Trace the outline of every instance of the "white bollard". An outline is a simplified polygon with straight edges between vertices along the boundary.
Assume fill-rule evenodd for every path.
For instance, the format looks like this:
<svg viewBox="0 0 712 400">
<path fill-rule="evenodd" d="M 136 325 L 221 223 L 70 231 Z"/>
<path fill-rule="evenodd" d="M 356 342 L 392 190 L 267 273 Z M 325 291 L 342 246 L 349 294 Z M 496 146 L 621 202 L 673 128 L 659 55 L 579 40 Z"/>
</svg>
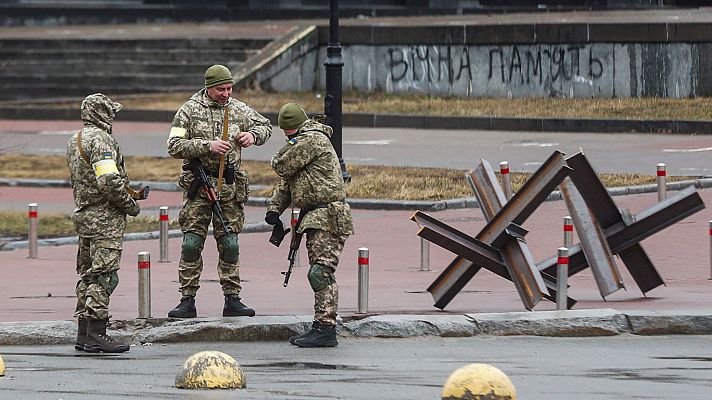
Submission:
<svg viewBox="0 0 712 400">
<path fill-rule="evenodd" d="M 29 209 L 28 214 L 28 238 L 29 258 L 34 259 L 38 258 L 38 203 L 30 203 L 28 206 Z"/>
<path fill-rule="evenodd" d="M 508 161 L 501 161 L 500 164 L 500 173 L 502 178 L 504 193 L 505 191 L 505 196 L 508 201 L 513 197 L 513 192 L 512 188 L 510 172 L 509 165 Z"/>
<path fill-rule="evenodd" d="M 358 313 L 368 313 L 368 299 L 369 277 L 369 249 L 365 247 L 358 248 Z"/>
<path fill-rule="evenodd" d="M 168 249 L 168 231 L 169 225 L 168 206 L 161 206 L 159 209 L 159 241 L 160 247 L 159 258 L 159 262 L 169 262 Z"/>
<path fill-rule="evenodd" d="M 292 209 L 290 226 L 291 226 L 292 231 L 292 235 L 295 235 L 297 233 L 295 227 L 298 221 L 300 213 L 300 210 Z M 295 267 L 299 267 L 301 266 L 300 261 L 300 253 L 298 249 L 295 254 L 294 268 Z"/>
<path fill-rule="evenodd" d="M 568 270 L 568 248 L 562 247 L 558 248 L 557 271 L 557 291 L 556 300 L 557 310 L 567 310 L 567 292 Z"/>
<path fill-rule="evenodd" d="M 150 260 L 150 253 L 145 251 L 138 253 L 138 318 L 146 319 L 151 317 L 151 284 L 150 269 L 151 265 Z"/>
<path fill-rule="evenodd" d="M 657 163 L 657 175 L 658 197 L 658 202 L 662 201 L 666 199 L 666 163 Z"/>
<path fill-rule="evenodd" d="M 569 248 L 573 247 L 573 234 L 574 226 L 573 228 L 572 218 L 569 216 L 565 216 L 563 220 L 564 243 L 564 247 Z"/>
<path fill-rule="evenodd" d="M 429 253 L 430 246 L 430 242 L 424 238 L 420 238 L 420 248 L 421 252 L 420 253 L 421 257 L 420 262 L 420 271 L 430 271 L 430 251 Z"/>
</svg>

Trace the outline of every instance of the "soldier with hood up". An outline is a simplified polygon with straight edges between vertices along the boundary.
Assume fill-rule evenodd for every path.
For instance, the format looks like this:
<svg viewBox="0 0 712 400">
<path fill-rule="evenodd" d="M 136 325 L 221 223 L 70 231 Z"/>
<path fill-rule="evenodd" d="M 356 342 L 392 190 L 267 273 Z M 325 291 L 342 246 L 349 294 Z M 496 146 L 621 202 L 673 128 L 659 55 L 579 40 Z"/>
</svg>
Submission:
<svg viewBox="0 0 712 400">
<path fill-rule="evenodd" d="M 330 141 L 332 128 L 308 117 L 302 107 L 295 103 L 288 103 L 281 108 L 278 118 L 279 125 L 287 138 L 287 143 L 271 160 L 272 169 L 282 178 L 269 201 L 265 221 L 272 226 L 280 222 L 280 215 L 291 204 L 300 209 L 300 221 L 295 234 L 305 233 L 310 267 L 306 276 L 314 293 L 314 319 L 311 330 L 305 334 L 291 337 L 288 342 L 299 347 L 332 347 L 337 345 L 336 331 L 338 300 L 338 286 L 334 275 L 347 237 L 354 233 L 350 205 L 345 202 L 346 192 L 338 157 Z"/>
<path fill-rule="evenodd" d="M 179 223 L 184 236 L 178 270 L 181 296 L 180 303 L 168 313 L 168 317 L 183 318 L 192 318 L 197 316 L 195 300 L 203 267 L 202 252 L 211 220 L 219 254 L 218 273 L 224 297 L 223 317 L 254 316 L 256 312 L 244 304 L 239 296 L 241 290 L 239 270 L 239 258 L 238 235 L 244 224 L 244 205 L 248 198 L 248 176 L 241 168 L 241 148 L 264 144 L 271 135 L 271 122 L 245 104 L 232 98 L 233 79 L 230 70 L 222 65 L 214 65 L 205 70 L 205 87 L 193 95 L 177 112 L 173 120 L 167 144 L 169 154 L 175 158 L 183 159 L 183 172 L 179 179 L 179 184 L 184 190 L 182 208 L 179 215 Z M 192 197 L 189 190 L 196 177 L 192 167 L 196 161 L 200 163 L 216 192 L 226 225 L 227 233 L 214 212 L 214 200 L 206 191 L 200 191 Z"/>
<path fill-rule="evenodd" d="M 75 315 L 78 319 L 78 330 L 75 349 L 92 353 L 100 352 L 115 353 L 128 351 L 130 345 L 116 341 L 105 333 L 109 318 L 109 300 L 119 281 L 118 272 L 122 249 L 122 238 L 126 225 L 127 215 L 134 216 L 139 215 L 140 207 L 127 191 L 128 180 L 118 143 L 112 134 L 112 121 L 122 106 L 105 95 L 97 93 L 86 97 L 81 104 L 81 117 L 85 128 L 72 136 L 67 145 L 67 157 L 75 207 L 72 217 L 79 239 L 79 246 L 76 263 L 79 280 L 76 287 L 77 301 Z"/>
</svg>

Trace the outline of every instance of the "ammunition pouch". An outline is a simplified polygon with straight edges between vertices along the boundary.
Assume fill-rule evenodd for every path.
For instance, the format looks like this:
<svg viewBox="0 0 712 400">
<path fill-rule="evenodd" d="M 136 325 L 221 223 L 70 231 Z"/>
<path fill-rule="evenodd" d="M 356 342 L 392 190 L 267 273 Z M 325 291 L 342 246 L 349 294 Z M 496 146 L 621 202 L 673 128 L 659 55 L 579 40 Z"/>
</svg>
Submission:
<svg viewBox="0 0 712 400">
<path fill-rule="evenodd" d="M 336 202 L 332 202 L 328 204 L 328 211 L 331 223 L 331 232 L 337 235 L 350 235 L 354 234 L 353 221 L 350 210 L 350 205 L 344 202 L 338 201 Z"/>
<path fill-rule="evenodd" d="M 187 197 L 191 200 L 195 198 L 202 185 L 200 181 L 196 176 L 191 182 L 188 188 L 187 195 Z"/>
<path fill-rule="evenodd" d="M 234 178 L 235 188 L 235 194 L 236 202 L 241 203 L 246 203 L 248 199 L 249 195 L 249 178 L 246 172 L 242 170 L 235 170 L 230 176 Z"/>
</svg>

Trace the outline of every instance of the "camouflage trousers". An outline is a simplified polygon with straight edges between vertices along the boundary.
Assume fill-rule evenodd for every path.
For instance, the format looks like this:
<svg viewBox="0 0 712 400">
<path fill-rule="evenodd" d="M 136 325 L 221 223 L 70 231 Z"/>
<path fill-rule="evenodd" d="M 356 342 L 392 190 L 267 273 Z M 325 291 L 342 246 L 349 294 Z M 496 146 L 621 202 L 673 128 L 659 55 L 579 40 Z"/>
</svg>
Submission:
<svg viewBox="0 0 712 400">
<path fill-rule="evenodd" d="M 108 309 L 111 293 L 118 282 L 118 275 L 115 275 L 116 279 L 113 288 L 107 288 L 108 277 L 111 273 L 119 270 L 122 250 L 122 238 L 113 238 L 93 239 L 80 237 L 76 263 L 76 270 L 79 275 L 79 279 L 76 286 L 77 303 L 75 313 L 76 318 L 103 319 L 109 319 Z"/>
<path fill-rule="evenodd" d="M 346 235 L 336 235 L 327 231 L 315 229 L 309 229 L 305 231 L 306 233 L 306 244 L 310 265 L 319 264 L 325 267 L 324 275 L 327 281 L 334 282 L 314 294 L 314 320 L 324 324 L 332 325 L 336 325 L 336 321 L 338 304 L 338 286 L 334 274 L 336 270 L 343 247 L 348 236 Z"/>
<path fill-rule="evenodd" d="M 211 222 L 213 226 L 213 235 L 216 240 L 220 257 L 217 268 L 223 294 L 239 294 L 241 290 L 239 271 L 239 252 L 236 263 L 222 261 L 223 248 L 219 243 L 225 233 L 217 217 L 213 212 L 213 203 L 199 195 L 191 200 L 184 195 L 183 206 L 179 215 L 179 223 L 183 234 L 190 232 L 194 233 L 205 239 Z M 180 286 L 179 290 L 183 296 L 195 296 L 200 286 L 199 282 L 203 269 L 202 254 L 196 261 L 190 262 L 180 259 L 178 271 Z M 243 204 L 233 200 L 220 203 L 226 224 L 231 231 L 236 234 L 242 230 L 245 218 Z"/>
</svg>

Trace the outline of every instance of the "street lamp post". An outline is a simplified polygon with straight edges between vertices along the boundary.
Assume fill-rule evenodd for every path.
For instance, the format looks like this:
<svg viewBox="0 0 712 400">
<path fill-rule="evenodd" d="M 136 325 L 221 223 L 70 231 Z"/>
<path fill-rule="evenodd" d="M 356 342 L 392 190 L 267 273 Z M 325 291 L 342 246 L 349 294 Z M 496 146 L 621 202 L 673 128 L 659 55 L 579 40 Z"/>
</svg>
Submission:
<svg viewBox="0 0 712 400">
<path fill-rule="evenodd" d="M 339 31 L 338 0 L 330 0 L 330 34 L 329 43 L 327 47 L 327 56 L 324 64 L 326 71 L 326 95 L 324 101 L 324 107 L 327 120 L 327 124 L 331 126 L 333 130 L 331 141 L 338 157 L 342 172 L 342 176 L 345 182 L 351 182 L 351 176 L 348 172 L 342 156 L 342 71 L 344 63 L 341 53 L 341 46 L 339 40 Z"/>
</svg>

